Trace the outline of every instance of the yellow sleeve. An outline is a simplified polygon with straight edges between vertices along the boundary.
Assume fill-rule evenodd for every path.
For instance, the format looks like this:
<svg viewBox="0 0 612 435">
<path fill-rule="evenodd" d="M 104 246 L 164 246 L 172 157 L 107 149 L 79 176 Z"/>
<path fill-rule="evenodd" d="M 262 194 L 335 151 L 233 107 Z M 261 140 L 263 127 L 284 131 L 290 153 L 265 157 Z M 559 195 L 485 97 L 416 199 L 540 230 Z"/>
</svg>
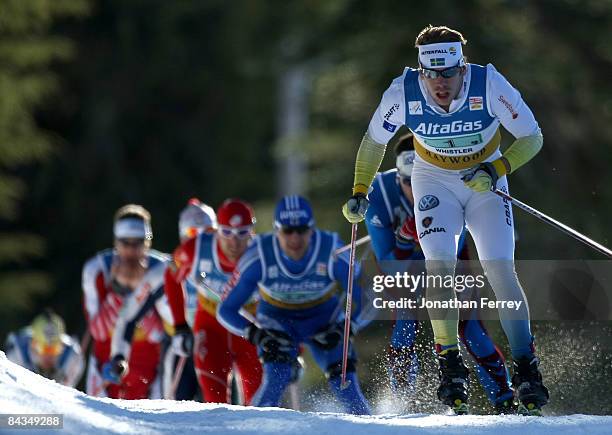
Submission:
<svg viewBox="0 0 612 435">
<path fill-rule="evenodd" d="M 513 172 L 520 167 L 532 159 L 541 149 L 543 145 L 543 137 L 541 133 L 516 139 L 512 145 L 504 152 L 501 158 L 494 161 L 492 163 L 500 177 Z"/>
<path fill-rule="evenodd" d="M 355 173 L 353 190 L 353 194 L 360 193 L 367 194 L 367 193 L 380 166 L 384 156 L 386 148 L 386 144 L 380 144 L 373 140 L 367 132 L 361 142 L 357 155 L 355 166 Z"/>
</svg>

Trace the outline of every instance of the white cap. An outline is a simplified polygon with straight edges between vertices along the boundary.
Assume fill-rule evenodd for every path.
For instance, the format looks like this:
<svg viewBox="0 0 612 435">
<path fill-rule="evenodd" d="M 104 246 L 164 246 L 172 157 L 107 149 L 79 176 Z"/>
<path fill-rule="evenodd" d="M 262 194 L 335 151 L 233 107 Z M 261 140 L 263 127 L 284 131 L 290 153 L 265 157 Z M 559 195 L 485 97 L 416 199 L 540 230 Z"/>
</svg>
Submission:
<svg viewBox="0 0 612 435">
<path fill-rule="evenodd" d="M 182 240 L 192 237 L 191 229 L 194 228 L 201 232 L 205 232 L 211 230 L 215 230 L 217 227 L 217 219 L 216 214 L 213 208 L 203 203 L 196 198 L 193 198 L 189 200 L 188 204 L 181 212 L 179 216 L 179 238 Z"/>
<path fill-rule="evenodd" d="M 400 175 L 406 177 L 411 177 L 412 172 L 414 164 L 415 154 L 415 150 L 408 150 L 402 152 L 398 154 L 396 161 L 396 166 Z"/>
</svg>

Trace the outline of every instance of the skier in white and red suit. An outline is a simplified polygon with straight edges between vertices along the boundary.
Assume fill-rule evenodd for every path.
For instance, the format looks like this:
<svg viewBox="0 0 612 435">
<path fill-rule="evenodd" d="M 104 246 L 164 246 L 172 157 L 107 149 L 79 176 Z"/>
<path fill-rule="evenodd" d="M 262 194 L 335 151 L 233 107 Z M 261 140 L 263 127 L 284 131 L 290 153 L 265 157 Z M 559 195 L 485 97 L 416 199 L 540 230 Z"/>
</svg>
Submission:
<svg viewBox="0 0 612 435">
<path fill-rule="evenodd" d="M 221 298 L 223 288 L 231 276 L 238 261 L 246 249 L 253 236 L 255 219 L 252 208 L 246 202 L 236 199 L 227 199 L 217 210 L 218 230 L 213 234 L 201 233 L 197 237 L 188 240 L 176 249 L 173 256 L 174 263 L 167 270 L 165 280 L 165 290 L 175 323 L 175 333 L 172 344 L 176 353 L 188 356 L 193 352 L 196 373 L 205 402 L 231 403 L 231 393 L 230 372 L 234 369 L 233 374 L 242 390 L 242 404 L 248 404 L 261 383 L 262 370 L 255 346 L 245 339 L 232 334 L 219 324 L 216 318 L 216 310 Z M 198 302 L 192 331 L 185 318 L 185 298 L 181 283 L 188 279 L 198 287 Z M 251 300 L 243 307 L 248 311 L 255 312 L 255 300 Z"/>
<path fill-rule="evenodd" d="M 107 382 L 102 375 L 102 367 L 110 360 L 111 342 L 121 309 L 133 299 L 145 298 L 151 291 L 163 284 L 164 271 L 169 261 L 168 257 L 150 248 L 152 239 L 151 220 L 149 212 L 140 205 L 130 204 L 119 209 L 115 215 L 114 224 L 114 248 L 99 252 L 84 265 L 82 278 L 85 314 L 93 345 L 89 360 L 86 387 L 86 392 L 92 396 L 130 399 L 157 398 L 161 396 L 157 370 L 160 356 L 160 344 L 164 336 L 162 320 L 156 310 L 151 310 L 135 325 L 129 362 L 129 372 L 116 384 Z"/>
</svg>

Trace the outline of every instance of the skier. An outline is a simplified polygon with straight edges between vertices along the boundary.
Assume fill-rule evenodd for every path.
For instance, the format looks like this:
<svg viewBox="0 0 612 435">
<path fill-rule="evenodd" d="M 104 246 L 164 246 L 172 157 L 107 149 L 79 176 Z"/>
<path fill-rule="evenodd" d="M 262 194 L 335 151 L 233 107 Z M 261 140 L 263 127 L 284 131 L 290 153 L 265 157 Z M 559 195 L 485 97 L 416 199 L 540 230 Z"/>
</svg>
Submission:
<svg viewBox="0 0 612 435">
<path fill-rule="evenodd" d="M 414 215 L 414 201 L 411 184 L 411 179 L 415 154 L 412 142 L 412 134 L 408 133 L 398 141 L 394 150 L 396 157 L 396 168 L 376 175 L 369 197 L 370 202 L 365 221 L 377 261 L 384 267 L 387 261 L 425 260 L 420 248 Z M 488 398 L 498 413 L 513 413 L 513 394 L 503 355 L 492 340 L 478 315 L 477 310 L 462 310 L 459 325 L 459 337 L 476 363 L 477 374 Z M 391 385 L 395 393 L 409 395 L 414 391 L 418 369 L 418 363 L 415 346 L 416 336 L 419 323 L 407 313 L 400 313 L 395 322 L 389 352 Z M 458 244 L 459 258 L 465 260 L 470 259 L 464 229 Z M 406 263 L 402 263 L 405 271 L 408 267 Z"/>
<path fill-rule="evenodd" d="M 346 287 L 348 280 L 348 262 L 346 253 L 336 257 L 333 252 L 342 245 L 337 234 L 316 229 L 310 203 L 301 196 L 286 196 L 277 203 L 274 216 L 274 232 L 261 235 L 243 256 L 227 288 L 226 298 L 219 307 L 217 315 L 220 322 L 234 333 L 243 336 L 256 345 L 264 366 L 264 379 L 252 402 L 256 406 L 278 406 L 284 391 L 294 376 L 294 366 L 301 342 L 308 346 L 316 362 L 325 372 L 331 388 L 348 412 L 355 414 L 370 414 L 369 406 L 360 389 L 356 371 L 356 355 L 351 345 L 347 376 L 348 388 L 341 388 L 341 367 L 343 351 L 343 297 L 337 286 L 337 282 Z M 356 334 L 365 324 L 360 318 L 360 290 L 357 272 L 354 282 L 354 312 L 352 334 Z M 257 310 L 256 323 L 240 314 L 240 309 L 257 290 L 261 298 Z"/>
<path fill-rule="evenodd" d="M 9 360 L 26 368 L 31 371 L 70 387 L 75 387 L 81 378 L 84 368 L 84 360 L 79 343 L 74 339 L 65 333 L 65 325 L 63 319 L 51 310 L 48 309 L 34 319 L 31 325 L 16 332 L 9 333 L 5 346 L 5 353 Z"/>
<path fill-rule="evenodd" d="M 102 367 L 110 360 L 111 344 L 118 316 L 125 304 L 129 309 L 137 304 L 138 300 L 145 299 L 149 293 L 163 284 L 163 274 L 168 260 L 167 256 L 151 249 L 152 237 L 150 213 L 140 205 L 129 204 L 117 210 L 114 220 L 114 249 L 103 250 L 86 262 L 83 271 L 84 310 L 93 345 L 89 360 L 86 388 L 87 393 L 94 396 L 129 399 L 157 398 L 161 396 L 157 369 L 160 356 L 160 343 L 164 337 L 164 330 L 161 318 L 156 310 L 150 310 L 134 327 L 131 349 L 128 361 L 120 367 L 115 360 L 114 372 L 120 375 L 117 384 L 109 382 L 102 377 Z M 110 372 L 107 365 L 106 374 L 108 379 Z"/>
<path fill-rule="evenodd" d="M 215 315 L 222 289 L 231 275 L 238 260 L 245 251 L 253 235 L 255 219 L 252 207 L 240 199 L 227 199 L 217 210 L 218 229 L 214 234 L 200 233 L 197 237 L 189 239 L 176 249 L 173 256 L 174 262 L 166 274 L 165 289 L 174 319 L 175 332 L 172 345 L 177 354 L 187 357 L 193 354 L 197 377 L 205 402 L 231 403 L 231 393 L 229 377 L 233 367 L 237 369 L 233 373 L 241 388 L 243 397 L 241 403 L 248 405 L 260 384 L 262 371 L 255 347 L 243 338 L 233 335 L 217 322 Z M 185 314 L 185 297 L 181 286 L 183 282 L 196 287 L 198 292 L 198 303 L 191 329 Z M 255 300 L 245 301 L 247 310 L 254 310 Z"/>
<path fill-rule="evenodd" d="M 184 400 L 191 399 L 200 393 L 199 385 L 192 355 L 186 357 L 182 374 L 174 392 L 172 390 L 172 384 L 177 367 L 181 357 L 171 345 L 166 348 L 163 369 L 163 384 L 164 398 L 169 399 Z M 196 198 L 191 198 L 179 216 L 179 239 L 181 245 L 203 233 L 214 233 L 217 228 L 217 221 L 216 214 L 213 208 Z M 182 282 L 185 300 L 185 314 L 188 325 L 193 328 L 195 314 L 197 307 L 197 284 L 189 277 Z M 167 298 L 164 291 L 163 297 L 167 304 Z"/>
<path fill-rule="evenodd" d="M 430 25 L 421 31 L 416 40 L 419 69 L 405 68 L 403 74 L 394 80 L 383 96 L 360 146 L 356 159 L 353 195 L 342 208 L 348 222 L 357 223 L 364 219 L 368 205 L 367 193 L 385 152 L 386 145 L 400 127 L 405 124 L 414 135 L 416 155 L 411 181 L 416 205 L 416 228 L 419 234 L 426 230 L 423 220 L 430 217 L 436 224 L 437 231 L 429 231 L 420 240 L 429 275 L 452 276 L 455 268 L 458 238 L 465 224 L 473 237 L 486 275 L 498 299 L 522 302 L 518 315 L 512 318 L 508 310 L 498 310 L 502 326 L 510 344 L 514 367 L 513 383 L 521 414 L 538 414 L 548 400 L 548 392 L 543 384 L 530 327 L 528 307 L 514 268 L 514 232 L 511 206 L 489 190 L 497 188 L 508 193 L 506 175 L 515 171 L 534 157 L 542 147 L 543 139 L 540 129 L 531 111 L 520 95 L 492 65 L 483 66 L 467 63 L 463 55 L 463 46 L 467 42 L 461 33 L 445 26 L 434 27 Z M 441 401 L 461 413 L 467 412 L 467 370 L 459 353 L 457 336 L 458 310 L 436 309 L 429 310 L 440 367 L 440 384 L 438 395 Z M 453 299 L 452 289 L 433 287 L 427 289 L 427 299 L 440 301 Z M 516 139 L 503 154 L 499 151 L 501 123 Z"/>
<path fill-rule="evenodd" d="M 129 357 L 135 326 L 151 309 L 155 309 L 163 320 L 166 332 L 172 335 L 173 318 L 164 292 L 163 279 L 166 275 L 165 270 L 157 272 L 162 279 L 156 281 L 158 285 L 148 293 L 146 297 L 131 300 L 129 305 L 124 307 L 118 319 L 112 341 L 111 351 L 112 359 L 103 367 L 103 373 L 108 381 L 117 383 L 128 370 L 126 358 Z M 174 384 L 175 376 L 180 357 L 172 347 L 168 345 L 168 340 L 164 340 L 161 369 L 162 391 L 164 399 L 192 400 L 198 396 L 199 388 L 193 364 L 193 359 L 190 355 L 184 362 L 177 385 Z M 216 228 L 216 217 L 214 209 L 193 197 L 179 215 L 179 237 L 182 243 L 197 236 L 201 232 L 214 232 Z M 192 326 L 195 313 L 197 291 L 191 280 L 185 280 L 184 285 L 186 296 L 186 320 Z"/>
</svg>

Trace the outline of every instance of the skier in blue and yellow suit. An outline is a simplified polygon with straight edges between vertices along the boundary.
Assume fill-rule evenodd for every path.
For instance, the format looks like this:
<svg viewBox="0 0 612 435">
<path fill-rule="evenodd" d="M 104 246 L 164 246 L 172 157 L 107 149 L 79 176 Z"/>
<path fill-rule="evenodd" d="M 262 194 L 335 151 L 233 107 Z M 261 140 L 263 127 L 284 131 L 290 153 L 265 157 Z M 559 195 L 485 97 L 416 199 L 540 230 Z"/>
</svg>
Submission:
<svg viewBox="0 0 612 435">
<path fill-rule="evenodd" d="M 302 342 L 309 348 L 318 366 L 325 372 L 331 388 L 347 412 L 355 414 L 370 414 L 369 406 L 360 389 L 356 373 L 356 354 L 350 345 L 347 374 L 348 388 L 340 388 L 343 345 L 344 305 L 343 293 L 338 288 L 338 282 L 344 288 L 348 282 L 348 254 L 335 255 L 334 251 L 343 245 L 338 235 L 315 228 L 311 206 L 305 198 L 296 195 L 283 197 L 278 203 L 275 212 L 275 231 L 261 235 L 242 257 L 227 289 L 226 299 L 220 304 L 217 314 L 219 321 L 232 332 L 247 338 L 258 347 L 259 357 L 263 360 L 264 374 L 262 384 L 252 400 L 253 406 L 278 406 L 284 391 L 295 375 L 292 371 Z M 358 283 L 360 271 L 357 267 L 353 285 L 353 311 L 351 333 L 355 334 L 366 324 L 360 317 L 361 288 Z M 240 309 L 255 291 L 259 291 L 261 300 L 258 306 L 255 324 L 240 314 Z"/>
</svg>

